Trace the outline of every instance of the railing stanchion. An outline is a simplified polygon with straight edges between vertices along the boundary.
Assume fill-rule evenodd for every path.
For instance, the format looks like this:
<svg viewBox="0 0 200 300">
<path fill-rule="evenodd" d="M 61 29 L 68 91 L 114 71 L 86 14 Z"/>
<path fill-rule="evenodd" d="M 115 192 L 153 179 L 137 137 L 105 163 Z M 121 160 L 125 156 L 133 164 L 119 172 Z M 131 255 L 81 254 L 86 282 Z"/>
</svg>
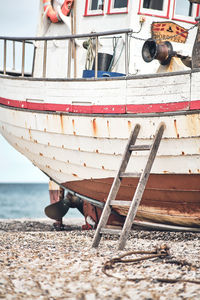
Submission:
<svg viewBox="0 0 200 300">
<path fill-rule="evenodd" d="M 67 69 L 68 67 L 67 72 L 67 78 L 70 78 L 71 76 L 71 64 L 72 54 L 71 56 L 72 48 L 72 41 L 70 38 L 68 41 L 68 64 Z"/>
<path fill-rule="evenodd" d="M 96 40 L 95 47 L 95 78 L 99 77 L 98 76 L 98 36 L 96 36 L 95 42 Z"/>
<path fill-rule="evenodd" d="M 25 63 L 25 40 L 23 40 L 22 45 L 22 67 L 21 71 L 22 77 L 24 77 L 24 73 Z"/>
<path fill-rule="evenodd" d="M 36 49 L 35 42 L 39 41 L 44 44 L 43 49 L 43 61 L 40 67 L 41 76 L 46 79 L 48 68 L 47 70 L 48 41 L 60 40 L 58 41 L 67 40 L 68 42 L 68 54 L 67 77 L 71 79 L 72 65 L 72 59 L 74 56 L 74 78 L 76 78 L 76 52 L 75 39 L 84 39 L 86 38 L 92 41 L 95 45 L 95 50 L 93 46 L 92 60 L 95 52 L 95 60 L 94 77 L 98 79 L 98 57 L 99 39 L 100 37 L 111 36 L 110 38 L 115 38 L 115 35 L 121 34 L 125 35 L 125 52 L 124 56 L 125 64 L 125 71 L 127 76 L 129 73 L 129 48 L 130 44 L 129 35 L 133 31 L 130 29 L 119 29 L 121 30 L 116 30 L 101 32 L 93 32 L 86 34 L 74 34 L 58 36 L 54 36 L 28 37 L 5 37 L 0 36 L 0 39 L 3 40 L 4 45 L 3 46 L 3 74 L 5 75 L 8 73 L 7 68 L 7 41 L 12 41 L 12 54 L 13 58 L 12 65 L 12 72 L 9 72 L 9 74 L 16 73 L 17 77 L 19 75 L 23 76 L 33 76 L 35 59 L 36 55 Z M 26 60 L 25 53 L 27 51 L 26 44 L 33 44 L 34 48 L 33 60 L 32 69 L 32 74 L 26 73 L 25 75 L 25 64 Z M 21 72 L 16 72 L 16 43 L 22 43 L 21 58 L 22 56 Z M 73 56 L 71 55 L 73 51 Z M 10 56 L 9 59 L 10 62 Z"/>
<path fill-rule="evenodd" d="M 128 33 L 125 33 L 125 74 L 128 75 L 129 71 L 128 56 Z"/>
<path fill-rule="evenodd" d="M 44 41 L 44 45 L 43 60 L 43 78 L 46 78 L 46 72 L 47 58 L 47 40 Z"/>
<path fill-rule="evenodd" d="M 7 49 L 7 41 L 5 38 L 4 43 L 4 76 L 6 73 L 6 63 Z"/>
<path fill-rule="evenodd" d="M 11 69 L 15 70 L 15 41 L 12 42 L 13 46 L 13 68 Z"/>
</svg>

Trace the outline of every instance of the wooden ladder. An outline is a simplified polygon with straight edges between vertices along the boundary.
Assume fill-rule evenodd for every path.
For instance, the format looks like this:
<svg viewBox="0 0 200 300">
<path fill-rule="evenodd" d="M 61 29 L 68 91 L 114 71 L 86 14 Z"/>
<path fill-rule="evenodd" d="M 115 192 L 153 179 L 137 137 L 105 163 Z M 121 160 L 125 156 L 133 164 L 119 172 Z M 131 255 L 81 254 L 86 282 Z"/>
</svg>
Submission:
<svg viewBox="0 0 200 300">
<path fill-rule="evenodd" d="M 155 134 L 153 142 L 151 145 L 135 145 L 136 140 L 140 130 L 140 125 L 137 123 L 131 133 L 126 146 L 119 169 L 116 175 L 112 185 L 99 222 L 97 227 L 93 241 L 92 246 L 93 247 L 97 248 L 99 244 L 102 234 L 116 234 L 120 235 L 118 247 L 121 251 L 124 247 L 127 239 L 135 217 L 147 183 L 150 172 L 158 150 L 162 137 L 163 133 L 165 129 L 165 124 L 161 123 L 158 128 Z M 145 167 L 141 175 L 136 174 L 132 173 L 125 173 L 126 168 L 130 159 L 132 151 L 148 151 L 149 149 L 149 153 Z M 118 191 L 120 187 L 121 181 L 125 177 L 140 177 L 139 181 L 134 194 L 132 201 L 115 200 Z M 106 225 L 113 206 L 129 207 L 128 213 L 125 220 L 123 227 L 119 229 L 112 228 Z"/>
</svg>

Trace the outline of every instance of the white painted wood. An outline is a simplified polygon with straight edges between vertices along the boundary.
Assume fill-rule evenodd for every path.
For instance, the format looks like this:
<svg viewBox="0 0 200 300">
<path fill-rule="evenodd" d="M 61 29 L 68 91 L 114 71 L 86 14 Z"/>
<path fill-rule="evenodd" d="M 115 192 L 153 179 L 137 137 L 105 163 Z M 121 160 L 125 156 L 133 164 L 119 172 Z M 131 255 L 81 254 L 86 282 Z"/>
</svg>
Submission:
<svg viewBox="0 0 200 300">
<path fill-rule="evenodd" d="M 127 80 L 127 104 L 137 104 L 164 103 L 173 102 L 190 101 L 190 75 L 189 74 L 185 75 L 181 75 L 168 77 L 148 78 L 141 79 L 135 80 Z"/>
<path fill-rule="evenodd" d="M 93 116 L 92 117 L 86 116 L 67 115 L 61 117 L 57 114 L 34 113 L 4 109 L 1 118 L 2 122 L 9 122 L 19 127 L 26 128 L 33 130 L 38 130 L 43 132 L 60 133 L 87 137 L 110 138 L 127 139 L 131 129 L 136 122 L 142 123 L 142 126 L 139 138 L 144 139 L 152 138 L 152 134 L 154 127 L 158 125 L 164 118 L 167 125 L 166 130 L 164 134 L 164 138 L 179 138 L 177 139 L 192 137 L 200 137 L 200 121 L 199 114 L 180 115 L 163 117 L 159 116 L 151 117 L 132 117 L 120 116 L 119 118 L 106 115 L 105 117 Z M 93 127 L 95 122 L 96 130 Z M 0 92 L 1 90 L 1 84 L 0 86 Z"/>
<path fill-rule="evenodd" d="M 162 114 L 145 116 L 121 115 L 116 116 L 104 115 L 82 116 L 74 114 L 62 115 L 51 113 L 42 113 L 22 111 L 0 107 L 0 132 L 16 149 L 22 153 L 40 169 L 59 182 L 92 178 L 105 178 L 114 176 L 120 162 L 123 151 L 131 130 L 137 122 L 142 127 L 138 139 L 138 144 L 148 144 L 152 141 L 155 130 L 162 121 L 167 125 L 152 171 L 154 173 L 177 173 L 196 174 L 200 173 L 199 157 L 200 153 L 199 141 L 200 135 L 200 113 L 180 115 L 166 116 Z M 75 105 L 135 105 L 142 104 L 155 105 L 185 102 L 191 104 L 190 100 L 199 100 L 200 90 L 200 73 L 185 73 L 169 76 L 158 75 L 132 78 L 127 80 L 92 80 L 78 81 L 41 80 L 43 65 L 43 42 L 36 42 L 36 58 L 34 74 L 34 80 L 10 77 L 0 75 L 0 97 L 12 100 L 40 103 Z M 135 33 L 140 30 L 139 0 L 129 1 L 128 14 L 107 14 L 108 0 L 104 2 L 104 15 L 90 17 L 84 16 L 85 6 L 85 1 L 78 1 L 76 32 L 83 33 L 126 28 L 132 28 Z M 55 40 L 48 43 L 47 58 L 47 76 L 51 78 L 67 78 L 68 42 Z M 129 69 L 131 74 L 155 73 L 159 66 L 157 61 L 147 64 L 142 60 L 141 51 L 144 41 L 138 39 L 130 38 Z M 39 36 L 53 36 L 70 34 L 71 29 L 64 24 L 54 24 L 41 18 L 44 10 L 41 0 L 38 32 Z M 144 168 L 146 152 L 134 152 L 126 172 L 141 172 Z M 76 49 L 78 70 L 77 74 L 78 78 L 82 78 L 82 73 L 85 68 L 86 51 L 81 44 L 87 39 L 78 40 Z M 185 55 L 191 55 L 196 28 L 190 31 L 186 44 L 173 43 L 174 50 Z M 140 32 L 132 35 L 144 39 L 150 38 L 151 23 L 155 21 L 161 21 L 159 16 L 145 16 L 145 21 Z M 113 71 L 124 73 L 125 67 L 124 51 L 119 58 L 125 39 L 121 34 L 115 59 L 120 58 Z M 99 38 L 99 52 L 113 53 L 113 39 Z M 171 2 L 168 21 L 172 21 L 173 7 Z M 177 23 L 187 29 L 192 25 L 181 21 Z M 72 70 L 74 62 L 72 58 Z"/>
<path fill-rule="evenodd" d="M 43 131 L 32 129 L 25 130 L 21 127 L 17 127 L 7 124 L 6 127 L 6 131 L 11 132 L 15 132 L 15 136 L 24 140 L 28 142 L 32 141 L 37 140 L 37 143 L 47 147 L 50 145 L 53 147 L 66 149 L 78 151 L 83 152 L 89 152 L 103 154 L 116 155 L 120 155 L 123 151 L 126 139 L 120 139 L 104 138 L 104 140 L 99 139 L 95 139 L 85 136 L 67 135 L 67 137 L 63 134 L 58 133 L 54 133 L 46 131 L 45 136 Z M 158 153 L 163 156 L 167 156 L 174 155 L 172 156 L 185 155 L 191 155 L 199 152 L 199 141 L 198 137 L 194 138 L 184 138 L 178 139 L 172 138 L 163 140 Z M 146 153 L 144 152 L 139 152 L 135 151 L 132 155 L 145 157 Z M 139 145 L 144 143 L 144 139 L 138 139 L 137 144 Z M 148 144 L 152 141 L 150 139 L 146 140 Z M 171 146 L 168 147 L 169 142 Z"/>
<path fill-rule="evenodd" d="M 50 176 L 54 178 L 59 182 L 92 178 L 100 178 L 113 177 L 119 165 L 130 129 L 128 125 L 128 120 L 134 124 L 139 121 L 141 125 L 141 133 L 139 136 L 139 144 L 147 144 L 151 142 L 153 128 L 162 121 L 166 122 L 166 131 L 159 150 L 152 172 L 155 173 L 176 173 L 197 174 L 200 172 L 199 151 L 199 134 L 200 130 L 199 114 L 189 115 L 186 117 L 182 115 L 174 117 L 157 117 L 153 118 L 153 123 L 151 118 L 140 118 L 128 119 L 121 117 L 117 118 L 108 116 L 100 117 L 95 118 L 98 130 L 98 135 L 94 135 L 92 128 L 92 117 L 68 116 L 63 116 L 63 126 L 61 129 L 60 118 L 58 115 L 53 115 L 42 113 L 34 113 L 0 108 L 0 130 L 4 137 L 19 151 L 27 157 L 37 166 Z M 137 173 L 142 171 L 145 163 L 146 152 L 133 152 L 127 171 Z M 108 133 L 107 122 L 109 122 L 109 135 Z M 176 127 L 173 125 L 176 119 Z M 176 135 L 178 130 L 179 138 Z M 74 129 L 72 124 L 74 119 Z M 75 130 L 76 135 L 72 134 Z"/>
</svg>

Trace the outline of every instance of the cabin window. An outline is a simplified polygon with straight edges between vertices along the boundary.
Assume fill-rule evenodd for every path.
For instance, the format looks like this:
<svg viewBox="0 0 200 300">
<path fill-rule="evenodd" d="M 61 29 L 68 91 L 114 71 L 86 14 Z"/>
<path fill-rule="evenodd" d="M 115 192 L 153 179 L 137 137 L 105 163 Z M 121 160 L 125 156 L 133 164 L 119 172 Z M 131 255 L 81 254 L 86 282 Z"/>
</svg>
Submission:
<svg viewBox="0 0 200 300">
<path fill-rule="evenodd" d="M 187 0 L 176 0 L 175 3 L 175 14 L 178 15 L 187 16 L 191 17 L 193 13 L 194 6 L 193 3 L 192 3 Z"/>
<path fill-rule="evenodd" d="M 106 0 L 86 0 L 85 10 L 85 14 L 83 15 L 87 16 L 98 15 L 103 15 L 104 13 L 104 1 Z"/>
<path fill-rule="evenodd" d="M 162 10 L 163 10 L 163 0 L 144 0 L 143 4 L 143 8 L 149 9 Z"/>
<path fill-rule="evenodd" d="M 149 15 L 166 18 L 169 18 L 169 12 L 170 0 L 140 0 L 139 9 L 139 10 L 138 14 L 142 14 Z"/>
<path fill-rule="evenodd" d="M 120 13 L 128 13 L 128 4 L 129 0 L 109 0 L 108 5 L 108 9 L 107 13 L 109 14 Z"/>
<path fill-rule="evenodd" d="M 129 0 L 115 0 L 114 3 L 114 8 L 122 8 L 127 7 L 128 1 Z"/>
<path fill-rule="evenodd" d="M 195 17 L 198 15 L 199 5 L 192 3 L 187 0 L 174 0 L 174 4 L 173 17 L 174 20 L 178 20 L 193 23 L 195 23 Z"/>
</svg>

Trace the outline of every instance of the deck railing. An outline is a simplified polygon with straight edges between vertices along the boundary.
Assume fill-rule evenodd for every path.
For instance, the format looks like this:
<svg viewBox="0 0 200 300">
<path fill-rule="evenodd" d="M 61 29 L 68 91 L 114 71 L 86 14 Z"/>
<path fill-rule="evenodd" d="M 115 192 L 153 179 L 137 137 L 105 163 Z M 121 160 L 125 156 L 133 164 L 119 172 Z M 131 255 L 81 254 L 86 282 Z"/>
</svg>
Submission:
<svg viewBox="0 0 200 300">
<path fill-rule="evenodd" d="M 7 67 L 7 41 L 11 41 L 13 44 L 13 71 L 15 68 L 15 43 L 17 42 L 22 43 L 22 51 L 21 55 L 22 59 L 20 76 L 25 77 L 25 65 L 26 45 L 31 43 L 34 47 L 35 42 L 40 41 L 44 43 L 43 52 L 43 58 L 42 77 L 46 79 L 47 69 L 48 42 L 58 40 L 69 40 L 68 55 L 67 77 L 70 78 L 71 70 L 72 45 L 75 45 L 75 39 L 81 39 L 90 38 L 95 40 L 95 79 L 98 75 L 98 58 L 99 38 L 107 36 L 113 37 L 117 35 L 124 35 L 125 45 L 125 74 L 127 75 L 129 72 L 129 36 L 133 31 L 130 29 L 124 29 L 120 30 L 117 30 L 101 32 L 97 32 L 86 34 L 79 34 L 59 36 L 39 37 L 6 37 L 0 36 L 0 40 L 3 40 L 4 45 L 3 56 L 3 75 L 9 74 Z M 33 75 L 35 55 L 35 46 L 34 51 L 32 67 L 32 77 Z M 74 72 L 74 77 L 76 77 L 76 72 Z"/>
<path fill-rule="evenodd" d="M 25 53 L 26 45 L 32 45 L 34 50 L 33 51 L 32 68 L 32 72 L 30 73 L 33 73 L 33 67 L 35 48 L 33 42 L 23 39 L 17 39 L 6 37 L 1 37 L 0 40 L 3 40 L 3 55 L 0 56 L 3 57 L 3 70 L 0 72 L 3 73 L 5 75 L 11 72 L 14 73 L 16 73 L 16 42 L 17 42 L 22 45 L 21 50 L 21 68 L 20 75 L 24 77 L 25 73 Z M 12 71 L 8 71 L 7 64 L 8 45 L 8 41 L 10 41 L 12 44 Z"/>
</svg>

